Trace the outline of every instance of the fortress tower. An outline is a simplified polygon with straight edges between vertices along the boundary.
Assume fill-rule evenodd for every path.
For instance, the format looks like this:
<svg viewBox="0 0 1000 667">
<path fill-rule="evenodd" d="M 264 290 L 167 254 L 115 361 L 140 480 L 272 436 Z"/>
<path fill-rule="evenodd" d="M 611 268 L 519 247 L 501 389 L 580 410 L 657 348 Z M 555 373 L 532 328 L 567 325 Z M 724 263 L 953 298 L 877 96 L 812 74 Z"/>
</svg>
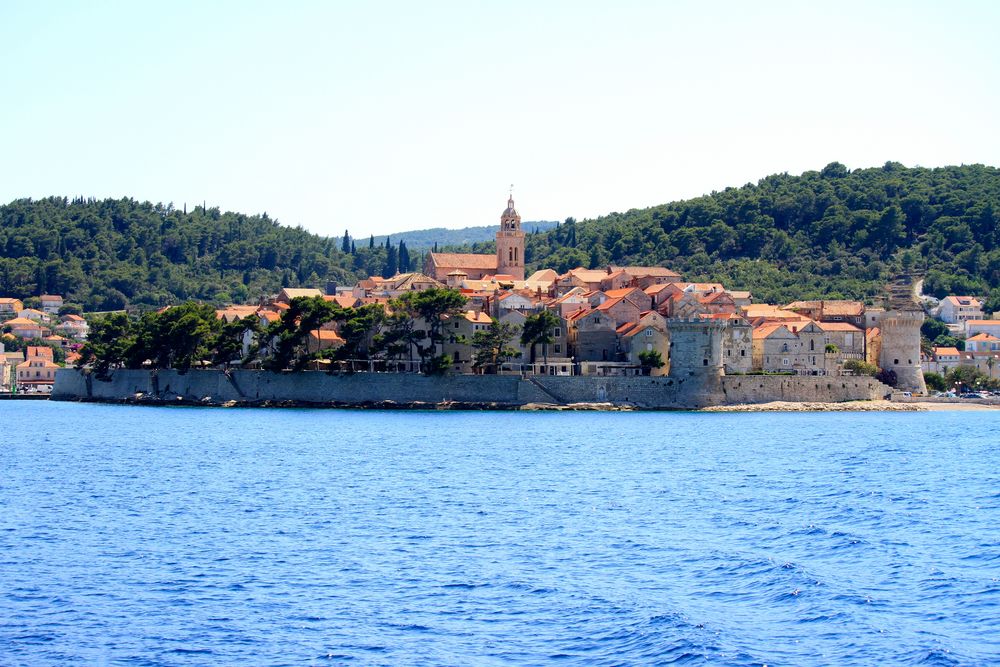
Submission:
<svg viewBox="0 0 1000 667">
<path fill-rule="evenodd" d="M 525 246 L 525 235 L 521 228 L 521 218 L 515 209 L 512 194 L 508 200 L 507 207 L 501 217 L 500 229 L 496 235 L 497 273 L 511 275 L 517 280 L 524 280 L 525 274 L 524 252 Z"/>
<path fill-rule="evenodd" d="M 915 298 L 913 292 L 913 281 L 911 276 L 902 276 L 887 286 L 888 298 L 886 306 L 886 312 L 879 322 L 881 333 L 881 348 L 879 365 L 884 371 L 892 370 L 896 376 L 896 387 L 903 391 L 925 394 L 926 390 L 920 359 L 921 326 L 925 318 L 924 311 Z"/>
<path fill-rule="evenodd" d="M 686 402 L 695 407 L 719 403 L 722 399 L 723 353 L 723 341 L 726 324 L 718 320 L 671 318 L 666 321 L 670 337 L 669 369 L 668 377 L 682 384 Z"/>
</svg>

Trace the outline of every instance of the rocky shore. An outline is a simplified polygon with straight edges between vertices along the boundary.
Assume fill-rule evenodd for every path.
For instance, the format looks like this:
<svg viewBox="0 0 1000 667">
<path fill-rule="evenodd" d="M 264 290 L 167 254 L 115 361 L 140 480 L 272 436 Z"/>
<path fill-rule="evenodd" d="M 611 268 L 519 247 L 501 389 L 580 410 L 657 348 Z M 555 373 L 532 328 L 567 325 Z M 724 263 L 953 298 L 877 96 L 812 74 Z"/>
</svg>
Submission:
<svg viewBox="0 0 1000 667">
<path fill-rule="evenodd" d="M 875 401 L 853 401 L 833 403 L 825 402 L 771 402 L 767 403 L 712 406 L 700 409 L 703 412 L 789 412 L 874 411 L 913 412 L 923 412 L 928 410 L 927 406 L 916 403 L 898 403 L 882 400 Z"/>
</svg>

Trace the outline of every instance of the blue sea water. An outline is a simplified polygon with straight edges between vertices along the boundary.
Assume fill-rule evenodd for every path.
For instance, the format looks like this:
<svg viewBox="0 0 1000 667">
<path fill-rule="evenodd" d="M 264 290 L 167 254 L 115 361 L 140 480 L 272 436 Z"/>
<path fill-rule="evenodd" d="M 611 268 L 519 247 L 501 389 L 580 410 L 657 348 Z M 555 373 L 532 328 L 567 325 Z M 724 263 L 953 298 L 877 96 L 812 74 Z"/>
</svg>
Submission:
<svg viewBox="0 0 1000 667">
<path fill-rule="evenodd" d="M 0 451 L 0 665 L 141 665 L 509 664 L 914 665 L 1000 665 L 1000 412 L 751 414 L 414 412 L 133 407 L 37 402 L 2 402 L 0 414 L 6 427 Z"/>
</svg>

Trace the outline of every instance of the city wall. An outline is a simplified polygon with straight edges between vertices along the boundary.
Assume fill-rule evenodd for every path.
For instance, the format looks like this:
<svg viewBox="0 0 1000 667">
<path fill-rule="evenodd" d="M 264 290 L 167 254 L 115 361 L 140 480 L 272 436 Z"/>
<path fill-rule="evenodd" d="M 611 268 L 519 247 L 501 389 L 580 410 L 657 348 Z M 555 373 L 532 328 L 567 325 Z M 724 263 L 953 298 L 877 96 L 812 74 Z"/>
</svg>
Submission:
<svg viewBox="0 0 1000 667">
<path fill-rule="evenodd" d="M 73 369 L 58 370 L 52 396 L 53 400 L 70 400 L 149 403 L 195 403 L 211 405 L 287 405 L 405 407 L 427 407 L 444 405 L 473 408 L 512 408 L 532 403 L 567 405 L 577 403 L 606 403 L 650 409 L 688 409 L 716 405 L 784 401 L 833 402 L 882 399 L 889 388 L 869 377 L 730 376 L 703 378 L 693 375 L 681 378 L 651 377 L 539 376 L 535 377 L 454 375 L 434 378 L 415 374 L 362 373 L 337 375 L 321 371 L 275 373 L 249 370 L 192 370 L 182 374 L 176 371 L 116 370 L 107 381 Z"/>
</svg>

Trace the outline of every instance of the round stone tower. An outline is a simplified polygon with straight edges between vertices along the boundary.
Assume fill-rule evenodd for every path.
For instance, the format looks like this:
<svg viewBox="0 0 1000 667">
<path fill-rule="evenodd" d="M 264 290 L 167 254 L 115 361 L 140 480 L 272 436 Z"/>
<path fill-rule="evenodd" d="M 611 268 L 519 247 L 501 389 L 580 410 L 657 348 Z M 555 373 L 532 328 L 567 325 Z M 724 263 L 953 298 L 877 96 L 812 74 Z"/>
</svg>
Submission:
<svg viewBox="0 0 1000 667">
<path fill-rule="evenodd" d="M 725 323 L 718 320 L 671 318 L 666 321 L 670 337 L 669 368 L 668 377 L 678 382 L 678 401 L 696 407 L 722 402 L 722 387 L 721 378 L 724 374 L 723 361 L 723 342 Z"/>
<path fill-rule="evenodd" d="M 888 297 L 886 311 L 879 323 L 881 338 L 881 348 L 879 365 L 883 370 L 895 372 L 896 379 L 896 388 L 904 391 L 925 394 L 926 390 L 920 358 L 921 326 L 925 318 L 923 309 L 914 296 L 915 286 L 914 276 L 902 275 L 895 278 L 886 288 Z"/>
<path fill-rule="evenodd" d="M 514 202 L 511 194 L 508 201 L 507 206 L 501 217 L 501 226 L 496 235 L 497 267 L 497 273 L 511 275 L 517 280 L 524 280 L 525 274 L 524 252 L 525 246 L 525 235 L 521 228 L 521 218 L 514 207 Z"/>
<path fill-rule="evenodd" d="M 892 370 L 896 376 L 896 388 L 915 393 L 926 394 L 926 389 L 920 359 L 921 326 L 924 320 L 923 310 L 888 310 L 879 322 L 881 337 L 880 367 L 884 370 Z"/>
</svg>

